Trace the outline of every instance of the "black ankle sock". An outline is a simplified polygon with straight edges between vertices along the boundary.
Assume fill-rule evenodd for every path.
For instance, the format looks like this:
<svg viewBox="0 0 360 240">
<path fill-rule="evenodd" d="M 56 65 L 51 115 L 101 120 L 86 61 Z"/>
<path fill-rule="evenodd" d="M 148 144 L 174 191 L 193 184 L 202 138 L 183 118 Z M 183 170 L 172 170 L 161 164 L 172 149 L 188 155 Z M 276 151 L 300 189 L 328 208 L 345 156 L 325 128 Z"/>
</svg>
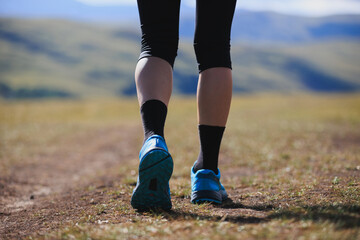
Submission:
<svg viewBox="0 0 360 240">
<path fill-rule="evenodd" d="M 150 137 L 151 136 L 156 134 L 161 136 L 164 137 L 164 129 L 165 121 L 167 113 L 167 106 L 162 102 L 158 100 L 148 100 L 142 105 L 140 109 L 144 132 L 144 141 Z"/>
<path fill-rule="evenodd" d="M 217 175 L 218 169 L 218 158 L 220 147 L 221 142 L 225 127 L 210 126 L 204 125 L 199 125 L 200 147 L 200 152 L 198 158 L 194 167 L 195 172 L 201 169 L 208 169 L 213 170 Z"/>
</svg>

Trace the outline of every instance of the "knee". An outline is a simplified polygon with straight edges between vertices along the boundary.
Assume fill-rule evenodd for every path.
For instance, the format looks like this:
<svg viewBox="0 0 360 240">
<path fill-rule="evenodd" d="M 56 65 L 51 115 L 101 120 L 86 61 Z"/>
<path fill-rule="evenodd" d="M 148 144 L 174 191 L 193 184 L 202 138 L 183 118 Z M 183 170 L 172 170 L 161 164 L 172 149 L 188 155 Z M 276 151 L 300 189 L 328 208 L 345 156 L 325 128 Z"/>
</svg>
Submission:
<svg viewBox="0 0 360 240">
<path fill-rule="evenodd" d="M 177 32 L 160 31 L 156 32 L 156 31 L 149 34 L 143 34 L 141 44 L 141 53 L 139 59 L 152 56 L 158 57 L 163 59 L 169 63 L 173 67 L 175 59 L 177 55 L 179 37 Z"/>
<path fill-rule="evenodd" d="M 217 67 L 223 67 L 232 68 L 230 52 L 230 40 L 228 41 L 208 41 L 200 42 L 194 41 L 194 48 L 198 65 L 199 73 L 207 69 Z"/>
</svg>

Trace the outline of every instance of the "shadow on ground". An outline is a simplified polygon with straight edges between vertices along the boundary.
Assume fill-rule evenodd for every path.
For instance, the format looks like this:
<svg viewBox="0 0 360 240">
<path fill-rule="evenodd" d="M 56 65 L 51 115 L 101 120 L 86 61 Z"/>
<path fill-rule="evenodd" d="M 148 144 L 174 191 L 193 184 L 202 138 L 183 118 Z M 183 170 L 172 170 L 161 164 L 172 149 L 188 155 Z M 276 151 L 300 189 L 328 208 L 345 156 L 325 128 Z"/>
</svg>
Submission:
<svg viewBox="0 0 360 240">
<path fill-rule="evenodd" d="M 352 205 L 340 204 L 342 205 L 330 206 L 321 205 L 307 206 L 299 206 L 292 209 L 276 209 L 275 212 L 270 214 L 266 219 L 289 219 L 297 221 L 303 221 L 310 220 L 316 222 L 330 222 L 336 225 L 337 229 L 360 228 L 360 218 L 358 213 L 360 212 L 360 205 Z"/>
<path fill-rule="evenodd" d="M 234 201 L 229 199 L 220 205 L 213 205 L 212 212 L 221 209 L 232 210 L 237 209 L 252 210 L 267 213 L 265 217 L 247 216 L 243 214 L 229 215 L 226 213 L 222 216 L 218 216 L 206 213 L 201 213 L 201 214 L 179 210 L 161 211 L 163 210 L 154 210 L 146 211 L 155 217 L 160 215 L 169 220 L 176 220 L 183 219 L 192 220 L 223 221 L 231 222 L 237 224 L 255 224 L 263 222 L 266 222 L 277 219 L 299 221 L 329 222 L 333 223 L 337 229 L 341 229 L 360 228 L 360 219 L 359 215 L 360 209 L 360 205 L 350 205 L 342 204 L 334 206 L 328 205 L 315 205 L 311 206 L 305 205 L 294 206 L 286 208 L 282 208 L 274 205 L 264 204 L 245 205 Z"/>
</svg>

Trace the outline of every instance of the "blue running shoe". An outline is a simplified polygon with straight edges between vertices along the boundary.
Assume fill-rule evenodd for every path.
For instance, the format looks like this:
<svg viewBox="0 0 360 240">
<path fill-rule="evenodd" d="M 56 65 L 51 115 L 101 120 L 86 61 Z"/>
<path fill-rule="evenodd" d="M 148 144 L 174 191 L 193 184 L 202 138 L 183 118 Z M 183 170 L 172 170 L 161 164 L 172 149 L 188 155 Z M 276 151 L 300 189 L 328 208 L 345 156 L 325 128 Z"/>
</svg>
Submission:
<svg viewBox="0 0 360 240">
<path fill-rule="evenodd" d="M 173 171 L 173 161 L 171 156 L 168 151 L 164 138 L 158 135 L 153 135 L 146 140 L 140 152 L 139 157 L 140 161 L 139 168 L 139 173 L 137 183 L 132 195 L 131 202 L 132 207 L 139 210 L 146 210 L 156 208 L 160 208 L 166 210 L 170 210 L 172 206 L 170 194 L 169 181 Z"/>
<path fill-rule="evenodd" d="M 219 168 L 217 176 L 212 170 L 204 169 L 198 170 L 195 174 L 194 167 L 192 167 L 191 172 L 191 187 L 192 185 L 191 201 L 192 203 L 211 202 L 220 204 L 229 197 L 224 187 L 220 182 L 220 172 Z"/>
</svg>

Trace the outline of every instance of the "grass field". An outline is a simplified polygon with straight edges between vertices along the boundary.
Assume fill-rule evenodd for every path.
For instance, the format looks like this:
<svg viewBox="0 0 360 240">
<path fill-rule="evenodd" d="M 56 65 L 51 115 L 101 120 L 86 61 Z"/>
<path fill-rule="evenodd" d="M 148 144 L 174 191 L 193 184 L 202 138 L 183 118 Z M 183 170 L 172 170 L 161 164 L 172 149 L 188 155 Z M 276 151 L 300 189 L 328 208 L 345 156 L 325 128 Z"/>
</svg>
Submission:
<svg viewBox="0 0 360 240">
<path fill-rule="evenodd" d="M 220 162 L 222 181 L 231 199 L 220 205 L 193 205 L 189 203 L 190 187 L 190 169 L 198 153 L 198 147 L 195 98 L 175 97 L 170 104 L 165 133 L 168 145 L 175 161 L 175 169 L 170 183 L 173 205 L 172 211 L 139 213 L 132 209 L 129 202 L 137 177 L 138 153 L 142 140 L 142 132 L 136 99 L 85 100 L 10 102 L 0 102 L 0 191 L 0 237 L 6 239 L 16 238 L 43 239 L 300 239 L 360 239 L 360 95 L 260 95 L 234 97 L 229 120 L 221 149 Z"/>
</svg>

